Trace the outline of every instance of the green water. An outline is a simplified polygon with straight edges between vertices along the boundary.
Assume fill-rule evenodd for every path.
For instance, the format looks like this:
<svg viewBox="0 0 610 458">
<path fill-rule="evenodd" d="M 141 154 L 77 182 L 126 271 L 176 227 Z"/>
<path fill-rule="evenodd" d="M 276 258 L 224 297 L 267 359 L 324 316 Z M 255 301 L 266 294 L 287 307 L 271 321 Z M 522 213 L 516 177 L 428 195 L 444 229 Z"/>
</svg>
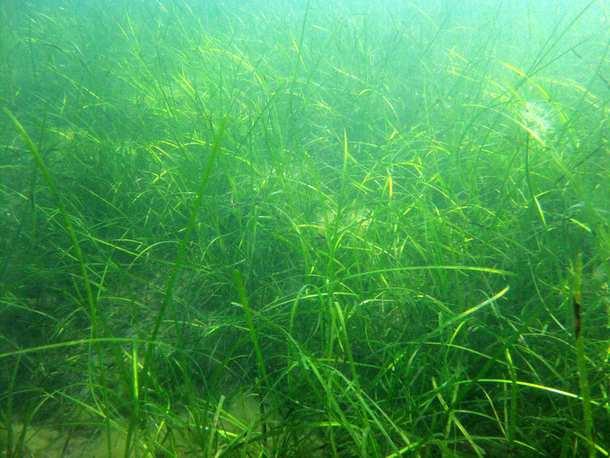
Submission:
<svg viewBox="0 0 610 458">
<path fill-rule="evenodd" d="M 610 170 L 610 6 L 607 1 L 295 0 L 252 1 L 140 0 L 127 1 L 5 0 L 0 3 L 0 445 L 4 457 L 215 457 L 219 456 L 298 457 L 601 457 L 610 454 L 609 378 Z"/>
</svg>

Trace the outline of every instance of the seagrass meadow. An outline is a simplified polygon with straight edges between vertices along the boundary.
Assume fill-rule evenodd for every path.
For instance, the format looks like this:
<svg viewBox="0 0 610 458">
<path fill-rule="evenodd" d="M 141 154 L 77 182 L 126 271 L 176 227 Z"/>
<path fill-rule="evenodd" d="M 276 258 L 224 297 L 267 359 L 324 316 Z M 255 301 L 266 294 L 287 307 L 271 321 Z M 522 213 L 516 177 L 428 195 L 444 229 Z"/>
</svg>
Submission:
<svg viewBox="0 0 610 458">
<path fill-rule="evenodd" d="M 610 3 L 603 0 L 5 0 L 0 3 L 0 455 L 7 458 L 222 457 L 604 457 L 610 454 L 610 143 Z"/>
</svg>

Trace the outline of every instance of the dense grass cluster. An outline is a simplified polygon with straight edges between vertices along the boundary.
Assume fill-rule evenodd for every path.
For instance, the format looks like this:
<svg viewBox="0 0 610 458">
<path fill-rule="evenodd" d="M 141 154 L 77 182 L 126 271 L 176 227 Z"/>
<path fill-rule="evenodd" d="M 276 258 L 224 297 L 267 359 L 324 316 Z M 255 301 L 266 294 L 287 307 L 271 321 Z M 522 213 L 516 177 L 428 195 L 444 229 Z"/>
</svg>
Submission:
<svg viewBox="0 0 610 458">
<path fill-rule="evenodd" d="M 610 434 L 608 397 L 610 234 L 609 57 L 610 13 L 605 2 L 363 1 L 231 1 L 147 0 L 107 2 L 11 0 L 0 2 L 0 341 L 0 445 L 5 457 L 40 456 L 279 456 L 328 457 L 609 456 Z"/>
</svg>

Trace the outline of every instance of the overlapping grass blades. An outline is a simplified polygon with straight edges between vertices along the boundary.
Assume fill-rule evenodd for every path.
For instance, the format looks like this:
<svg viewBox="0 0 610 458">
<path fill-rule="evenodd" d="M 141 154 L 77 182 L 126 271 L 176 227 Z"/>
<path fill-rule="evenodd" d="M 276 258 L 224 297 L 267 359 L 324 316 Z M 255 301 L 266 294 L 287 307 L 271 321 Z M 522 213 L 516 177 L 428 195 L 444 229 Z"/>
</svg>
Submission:
<svg viewBox="0 0 610 458">
<path fill-rule="evenodd" d="M 610 13 L 601 2 L 542 3 L 393 2 L 204 2 L 164 1 L 108 4 L 61 2 L 61 9 L 42 2 L 0 3 L 0 103 L 4 111 L 0 140 L 0 368 L 0 445 L 7 456 L 344 456 L 608 456 L 607 381 L 610 237 L 607 67 L 610 33 L 599 20 Z"/>
</svg>

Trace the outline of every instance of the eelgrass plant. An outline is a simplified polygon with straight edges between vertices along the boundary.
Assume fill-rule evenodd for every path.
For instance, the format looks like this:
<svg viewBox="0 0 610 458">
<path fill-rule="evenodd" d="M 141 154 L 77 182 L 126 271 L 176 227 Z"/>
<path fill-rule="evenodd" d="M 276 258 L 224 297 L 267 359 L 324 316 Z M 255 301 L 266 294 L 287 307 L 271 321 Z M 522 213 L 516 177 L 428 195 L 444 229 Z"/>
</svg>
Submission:
<svg viewBox="0 0 610 458">
<path fill-rule="evenodd" d="M 608 31 L 599 20 L 610 14 L 603 3 L 590 1 L 563 3 L 391 2 L 193 2 L 186 0 L 108 4 L 60 1 L 61 9 L 42 2 L 0 4 L 0 105 L 0 343 L 0 445 L 5 455 L 117 457 L 188 456 L 421 456 L 608 456 L 608 278 L 610 271 L 608 108 Z"/>
</svg>

